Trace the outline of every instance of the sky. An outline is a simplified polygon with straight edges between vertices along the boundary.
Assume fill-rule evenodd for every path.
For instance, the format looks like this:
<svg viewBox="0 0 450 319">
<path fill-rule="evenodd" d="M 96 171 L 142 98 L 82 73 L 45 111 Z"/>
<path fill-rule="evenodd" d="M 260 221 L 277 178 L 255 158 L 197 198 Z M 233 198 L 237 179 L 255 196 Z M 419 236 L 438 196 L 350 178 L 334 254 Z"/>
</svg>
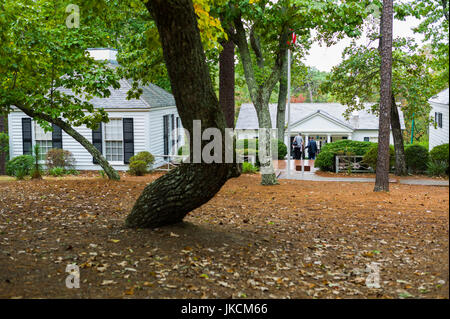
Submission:
<svg viewBox="0 0 450 319">
<path fill-rule="evenodd" d="M 352 42 L 348 38 L 340 41 L 337 44 L 327 48 L 325 45 L 321 46 L 317 43 L 314 43 L 311 48 L 308 55 L 302 60 L 307 66 L 313 66 L 320 70 L 329 72 L 333 66 L 338 65 L 342 60 L 342 51 Z M 394 37 L 410 37 L 421 43 L 423 39 L 422 35 L 415 34 L 411 29 L 419 24 L 421 22 L 413 17 L 409 17 L 404 21 L 394 20 Z M 363 44 L 367 41 L 363 39 L 356 42 L 359 44 Z"/>
</svg>

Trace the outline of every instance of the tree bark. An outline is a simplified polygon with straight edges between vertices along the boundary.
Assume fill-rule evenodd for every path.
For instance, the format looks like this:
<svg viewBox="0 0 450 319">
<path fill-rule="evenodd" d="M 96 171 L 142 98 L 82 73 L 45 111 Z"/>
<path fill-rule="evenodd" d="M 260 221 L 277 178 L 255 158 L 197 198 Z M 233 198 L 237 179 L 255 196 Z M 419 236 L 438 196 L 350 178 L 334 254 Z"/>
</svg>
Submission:
<svg viewBox="0 0 450 319">
<path fill-rule="evenodd" d="M 400 176 L 407 175 L 407 171 L 405 157 L 404 148 L 404 144 L 400 121 L 399 114 L 396 104 L 394 95 L 392 93 L 391 117 L 391 127 L 393 136 L 395 153 L 395 175 Z"/>
<path fill-rule="evenodd" d="M 209 74 L 197 24 L 196 17 L 191 0 L 150 0 L 145 5 L 154 18 L 158 29 L 169 76 L 178 111 L 184 128 L 193 136 L 193 120 L 200 120 L 203 128 L 218 128 L 224 137 L 224 130 L 226 125 L 225 118 L 214 91 Z M 126 226 L 136 228 L 153 228 L 180 222 L 189 212 L 207 202 L 216 194 L 232 174 L 235 163 L 184 163 L 147 186 L 136 202 L 126 221 Z M 191 139 L 191 162 L 194 155 L 195 150 Z M 202 145 L 208 143 L 202 140 Z"/>
<path fill-rule="evenodd" d="M 0 151 L 0 175 L 5 175 L 6 173 L 6 153 Z M 4 114 L 0 114 L 0 133 L 7 133 L 6 127 L 5 123 L 6 123 L 5 117 L 2 115 Z"/>
<path fill-rule="evenodd" d="M 280 83 L 279 89 L 277 109 L 277 118 L 276 120 L 278 139 L 284 141 L 284 137 L 286 121 L 286 101 L 290 96 L 288 98 L 287 78 L 287 58 L 282 68 L 282 71 L 279 83 Z"/>
<path fill-rule="evenodd" d="M 234 54 L 235 46 L 232 41 L 227 41 L 222 44 L 223 49 L 219 57 L 219 103 L 224 113 L 227 125 L 230 128 L 234 128 L 235 118 L 235 75 Z"/>
<path fill-rule="evenodd" d="M 33 118 L 39 118 L 48 122 L 54 124 L 58 126 L 78 142 L 94 157 L 105 172 L 109 179 L 114 180 L 118 180 L 121 178 L 117 172 L 94 146 L 91 142 L 90 142 L 83 136 L 79 133 L 70 125 L 62 119 L 57 118 L 53 118 L 49 115 L 35 112 L 30 108 L 20 105 L 14 105 L 27 115 Z"/>
<path fill-rule="evenodd" d="M 376 177 L 374 191 L 389 191 L 389 160 L 390 118 L 392 98 L 392 66 L 393 8 L 393 0 L 383 0 L 383 7 L 381 21 L 381 56 L 380 79 L 380 101 L 379 124 L 378 151 L 378 155 L 376 171 Z"/>
</svg>

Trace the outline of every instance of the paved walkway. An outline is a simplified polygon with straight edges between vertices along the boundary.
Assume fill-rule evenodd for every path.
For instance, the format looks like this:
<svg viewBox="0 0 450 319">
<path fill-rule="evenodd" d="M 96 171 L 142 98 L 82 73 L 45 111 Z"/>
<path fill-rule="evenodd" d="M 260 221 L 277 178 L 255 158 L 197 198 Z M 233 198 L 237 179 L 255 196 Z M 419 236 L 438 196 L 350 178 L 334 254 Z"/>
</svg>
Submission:
<svg viewBox="0 0 450 319">
<path fill-rule="evenodd" d="M 314 173 L 310 172 L 303 172 L 305 173 L 297 172 L 291 172 L 289 179 L 285 170 L 280 170 L 276 172 L 279 179 L 304 180 L 311 181 L 334 182 L 375 182 L 375 178 L 366 178 L 344 177 L 328 177 L 320 176 Z M 449 186 L 449 180 L 441 180 L 419 179 L 390 179 L 390 183 L 397 183 L 411 185 L 439 186 Z"/>
</svg>

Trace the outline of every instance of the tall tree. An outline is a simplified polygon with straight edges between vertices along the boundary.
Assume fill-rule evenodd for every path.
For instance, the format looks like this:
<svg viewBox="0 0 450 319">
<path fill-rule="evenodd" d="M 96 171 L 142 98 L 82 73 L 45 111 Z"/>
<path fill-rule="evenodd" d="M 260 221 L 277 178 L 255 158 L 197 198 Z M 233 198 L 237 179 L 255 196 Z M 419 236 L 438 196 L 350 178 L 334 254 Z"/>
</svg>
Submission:
<svg viewBox="0 0 450 319">
<path fill-rule="evenodd" d="M 218 128 L 224 137 L 226 121 L 214 91 L 202 45 L 195 12 L 191 0 L 150 0 L 145 5 L 154 18 L 158 29 L 166 65 L 177 107 L 183 126 L 193 138 L 194 120 L 200 120 L 203 128 Z M 181 221 L 187 213 L 210 200 L 220 189 L 225 182 L 235 173 L 235 164 L 224 162 L 222 156 L 222 163 L 192 163 L 192 151 L 191 154 L 191 163 L 183 163 L 178 167 L 147 186 L 136 202 L 126 221 L 127 227 L 157 227 Z M 192 139 L 189 148 L 194 151 Z M 202 141 L 202 146 L 206 145 L 207 141 Z"/>
<path fill-rule="evenodd" d="M 50 122 L 57 125 L 81 144 L 100 164 L 110 179 L 119 179 L 119 175 L 93 145 L 72 127 L 83 125 L 95 129 L 99 123 L 108 121 L 106 112 L 102 109 L 97 109 L 87 101 L 93 97 L 106 97 L 110 95 L 109 88 L 119 88 L 118 78 L 114 70 L 103 62 L 95 61 L 88 56 L 86 49 L 105 43 L 106 35 L 94 24 L 82 23 L 76 26 L 77 16 L 65 24 L 70 17 L 66 12 L 66 7 L 71 2 L 61 0 L 50 2 L 42 0 L 23 0 L 19 1 L 0 1 L 0 36 L 2 43 L 0 50 L 0 104 L 4 112 L 9 111 L 9 106 L 13 105 L 35 119 L 47 130 L 51 130 Z M 85 10 L 85 15 L 89 17 L 89 10 Z"/>
<path fill-rule="evenodd" d="M 378 149 L 378 156 L 376 170 L 376 176 L 374 192 L 385 191 L 389 191 L 389 157 L 390 121 L 392 98 L 392 53 L 393 31 L 393 0 L 383 0 L 383 4 L 380 33 L 381 39 L 381 48 L 380 53 L 381 57 L 380 78 L 380 103 L 379 126 Z"/>
<path fill-rule="evenodd" d="M 235 53 L 235 44 L 231 41 L 225 41 L 222 43 L 223 49 L 220 54 L 219 61 L 219 102 L 224 113 L 226 120 L 228 128 L 234 128 L 235 110 L 235 61 L 234 57 Z"/>
<path fill-rule="evenodd" d="M 227 3 L 222 14 L 225 29 L 231 39 L 237 45 L 250 97 L 256 110 L 259 126 L 267 134 L 260 134 L 259 139 L 266 148 L 262 147 L 263 153 L 269 153 L 270 132 L 272 125 L 269 107 L 269 100 L 276 85 L 281 79 L 286 62 L 289 35 L 293 32 L 297 33 L 299 42 L 307 46 L 311 41 L 310 33 L 312 29 L 317 29 L 323 38 L 330 40 L 335 35 L 339 37 L 345 34 L 352 36 L 359 34 L 357 29 L 365 15 L 365 1 L 349 1 L 343 2 L 330 0 L 324 1 L 299 0 L 293 1 L 284 0 L 275 2 L 264 0 L 234 0 Z M 271 161 L 267 159 L 260 160 L 262 167 L 267 168 L 267 172 L 262 174 L 262 185 L 268 185 L 277 184 Z"/>
</svg>

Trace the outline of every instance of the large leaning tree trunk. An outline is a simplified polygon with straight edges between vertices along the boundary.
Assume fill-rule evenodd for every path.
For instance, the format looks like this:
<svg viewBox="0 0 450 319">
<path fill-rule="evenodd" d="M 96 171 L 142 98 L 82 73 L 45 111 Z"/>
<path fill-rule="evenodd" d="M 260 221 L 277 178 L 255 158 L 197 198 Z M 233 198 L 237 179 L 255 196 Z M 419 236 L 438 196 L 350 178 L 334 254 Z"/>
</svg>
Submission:
<svg viewBox="0 0 450 319">
<path fill-rule="evenodd" d="M 5 175 L 6 173 L 6 153 L 0 150 L 0 175 Z M 0 133 L 6 133 L 6 122 L 5 117 L 4 115 L 0 113 Z"/>
<path fill-rule="evenodd" d="M 163 50 L 164 57 L 177 107 L 183 126 L 193 138 L 193 120 L 201 120 L 201 128 L 216 128 L 220 130 L 223 137 L 226 124 L 225 118 L 214 91 L 207 66 L 198 28 L 196 17 L 191 0 L 151 0 L 146 3 L 146 7 L 153 16 L 157 26 Z M 192 163 L 196 150 L 191 139 L 191 163 L 183 163 L 179 166 L 147 186 L 136 202 L 126 221 L 126 226 L 136 228 L 153 228 L 180 222 L 189 212 L 210 200 L 220 189 L 230 176 L 235 166 L 233 163 L 203 163 Z M 202 146 L 208 142 L 202 141 Z M 224 142 L 221 150 L 225 149 Z"/>
<path fill-rule="evenodd" d="M 278 139 L 284 141 L 284 137 L 286 121 L 286 101 L 288 97 L 290 100 L 290 91 L 288 96 L 288 91 L 287 82 L 287 58 L 282 68 L 282 71 L 279 83 L 279 92 L 278 97 L 277 112 L 276 123 Z M 288 139 L 288 143 L 290 143 L 290 139 Z"/>
<path fill-rule="evenodd" d="M 118 173 L 109 163 L 91 142 L 90 142 L 83 136 L 79 133 L 69 124 L 63 120 L 59 118 L 54 118 L 47 114 L 39 113 L 35 112 L 32 108 L 15 103 L 17 104 L 14 105 L 27 115 L 33 118 L 38 118 L 54 124 L 59 127 L 78 142 L 95 158 L 106 174 L 110 180 L 119 180 L 120 176 Z"/>
<path fill-rule="evenodd" d="M 407 175 L 407 170 L 405 157 L 404 146 L 403 134 L 402 133 L 399 115 L 398 108 L 397 108 L 394 94 L 392 94 L 391 117 L 391 127 L 393 136 L 395 153 L 395 175 L 400 176 Z"/>
<path fill-rule="evenodd" d="M 381 56 L 380 79 L 380 99 L 379 122 L 378 155 L 376 169 L 376 177 L 374 191 L 389 191 L 389 159 L 390 119 L 392 99 L 392 52 L 393 30 L 393 0 L 383 0 L 383 7 L 381 21 Z"/>
</svg>

